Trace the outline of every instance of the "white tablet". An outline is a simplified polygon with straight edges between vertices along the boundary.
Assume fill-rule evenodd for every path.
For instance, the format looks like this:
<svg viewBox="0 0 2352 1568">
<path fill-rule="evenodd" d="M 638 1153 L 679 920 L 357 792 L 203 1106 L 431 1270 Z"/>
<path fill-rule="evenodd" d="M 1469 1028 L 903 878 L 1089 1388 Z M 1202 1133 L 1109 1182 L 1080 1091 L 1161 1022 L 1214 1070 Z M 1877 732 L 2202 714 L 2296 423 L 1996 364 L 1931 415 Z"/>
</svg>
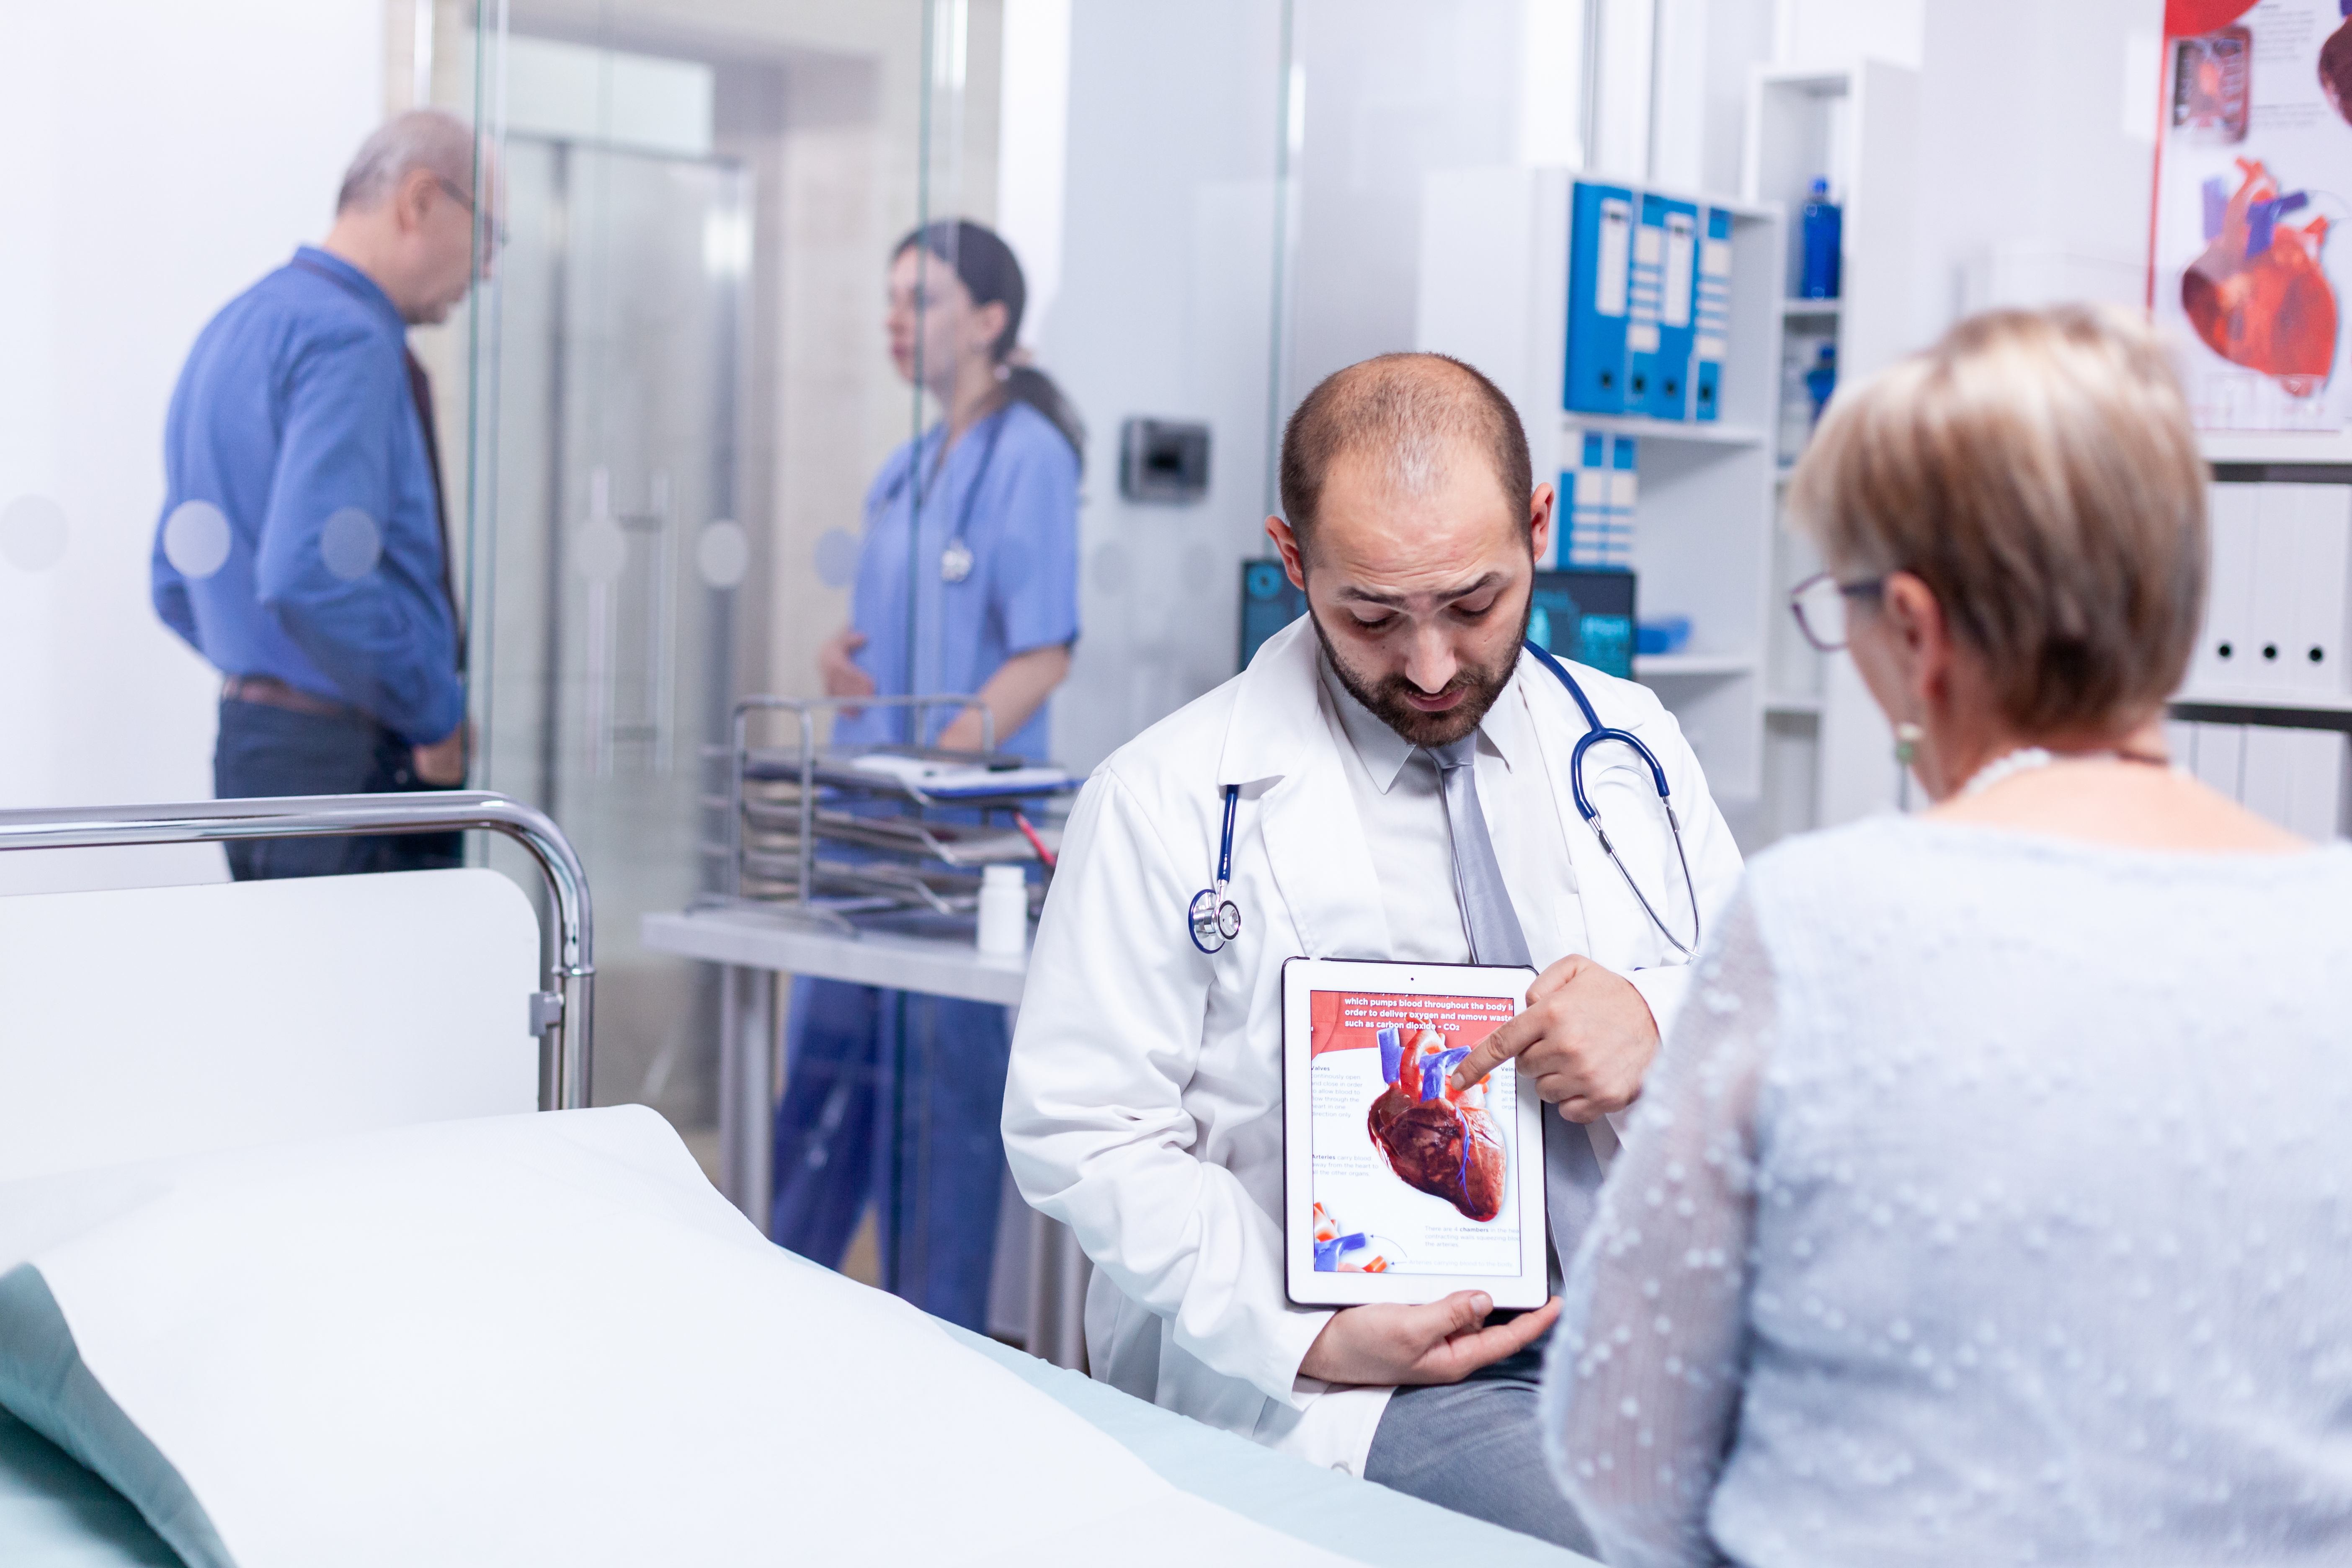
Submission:
<svg viewBox="0 0 2352 1568">
<path fill-rule="evenodd" d="M 1428 1301 L 1465 1288 L 1487 1291 L 1498 1309 L 1536 1309 L 1547 1300 L 1546 1215 L 1539 1099 L 1520 1089 L 1514 1064 L 1504 1063 L 1481 1084 L 1457 1093 L 1445 1080 L 1470 1047 L 1520 1010 L 1536 973 L 1532 969 L 1291 958 L 1283 968 L 1286 1286 L 1290 1300 L 1304 1307 Z"/>
</svg>

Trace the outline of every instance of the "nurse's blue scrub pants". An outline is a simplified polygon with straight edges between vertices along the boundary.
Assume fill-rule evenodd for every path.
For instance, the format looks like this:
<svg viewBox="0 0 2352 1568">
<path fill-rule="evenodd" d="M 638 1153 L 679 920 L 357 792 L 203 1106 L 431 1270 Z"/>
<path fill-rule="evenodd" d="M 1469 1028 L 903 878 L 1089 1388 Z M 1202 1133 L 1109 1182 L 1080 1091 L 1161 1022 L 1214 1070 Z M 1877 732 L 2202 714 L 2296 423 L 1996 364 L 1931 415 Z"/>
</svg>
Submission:
<svg viewBox="0 0 2352 1568">
<path fill-rule="evenodd" d="M 838 1268 L 869 1201 L 875 1205 L 884 1287 L 939 1317 L 984 1333 L 1004 1161 L 1000 1125 L 1009 1052 L 1005 1009 L 998 1005 L 803 978 L 793 983 L 786 1039 L 786 1084 L 775 1125 L 775 1191 L 772 1234 L 779 1244 L 824 1266 Z"/>
</svg>

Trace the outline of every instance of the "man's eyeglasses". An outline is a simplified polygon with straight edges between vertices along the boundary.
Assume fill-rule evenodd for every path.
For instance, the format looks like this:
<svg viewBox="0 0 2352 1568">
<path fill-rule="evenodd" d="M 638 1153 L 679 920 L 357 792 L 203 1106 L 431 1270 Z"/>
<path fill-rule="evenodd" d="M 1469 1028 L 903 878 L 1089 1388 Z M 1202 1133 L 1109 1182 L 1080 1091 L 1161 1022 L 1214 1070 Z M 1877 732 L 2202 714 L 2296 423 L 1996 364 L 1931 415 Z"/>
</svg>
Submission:
<svg viewBox="0 0 2352 1568">
<path fill-rule="evenodd" d="M 1803 580 L 1790 591 L 1789 606 L 1803 636 L 1812 647 L 1823 652 L 1838 651 L 1847 647 L 1848 632 L 1847 600 L 1859 598 L 1875 601 L 1883 596 L 1885 577 L 1840 584 L 1832 573 L 1823 572 Z"/>
<path fill-rule="evenodd" d="M 436 175 L 436 180 L 442 190 L 467 211 L 469 216 L 478 217 L 476 199 L 454 182 L 445 176 Z M 495 249 L 503 250 L 509 243 L 509 232 L 507 225 L 502 222 L 492 225 L 488 237 Z"/>
</svg>

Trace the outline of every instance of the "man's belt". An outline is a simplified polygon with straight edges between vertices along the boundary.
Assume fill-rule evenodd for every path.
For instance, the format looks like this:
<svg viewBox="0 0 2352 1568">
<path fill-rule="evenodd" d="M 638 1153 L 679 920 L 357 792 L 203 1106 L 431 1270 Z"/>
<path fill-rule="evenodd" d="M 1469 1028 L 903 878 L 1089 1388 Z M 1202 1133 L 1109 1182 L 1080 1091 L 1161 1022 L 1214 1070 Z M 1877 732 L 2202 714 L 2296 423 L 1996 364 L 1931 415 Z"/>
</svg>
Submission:
<svg viewBox="0 0 2352 1568">
<path fill-rule="evenodd" d="M 357 709 L 300 690 L 275 678 L 265 676 L 232 676 L 226 679 L 222 693 L 226 700 L 257 704 L 315 717 L 344 719 L 366 719 L 366 715 Z"/>
</svg>

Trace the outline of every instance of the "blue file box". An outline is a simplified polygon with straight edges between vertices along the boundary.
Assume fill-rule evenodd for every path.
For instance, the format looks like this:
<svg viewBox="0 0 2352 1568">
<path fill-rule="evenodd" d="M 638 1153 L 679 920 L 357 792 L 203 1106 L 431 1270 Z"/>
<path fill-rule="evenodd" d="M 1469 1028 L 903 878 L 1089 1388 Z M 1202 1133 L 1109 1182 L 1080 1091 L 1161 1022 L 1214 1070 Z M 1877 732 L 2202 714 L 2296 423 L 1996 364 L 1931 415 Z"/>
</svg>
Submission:
<svg viewBox="0 0 2352 1568">
<path fill-rule="evenodd" d="M 1660 317 L 1666 232 L 1664 223 L 1668 200 L 1649 195 L 1642 198 L 1634 228 L 1629 285 L 1626 334 L 1626 413 L 1649 415 L 1660 363 Z"/>
<path fill-rule="evenodd" d="M 1579 182 L 1573 191 L 1565 407 L 1577 412 L 1620 415 L 1641 405 L 1628 397 L 1626 363 L 1634 216 L 1633 196 L 1629 189 Z"/>
<path fill-rule="evenodd" d="M 1695 341 L 1699 212 L 1693 204 L 1654 196 L 1644 197 L 1644 226 L 1654 207 L 1663 238 L 1659 243 L 1657 345 L 1651 372 L 1645 410 L 1654 417 L 1681 421 L 1688 417 L 1692 358 Z"/>
</svg>

